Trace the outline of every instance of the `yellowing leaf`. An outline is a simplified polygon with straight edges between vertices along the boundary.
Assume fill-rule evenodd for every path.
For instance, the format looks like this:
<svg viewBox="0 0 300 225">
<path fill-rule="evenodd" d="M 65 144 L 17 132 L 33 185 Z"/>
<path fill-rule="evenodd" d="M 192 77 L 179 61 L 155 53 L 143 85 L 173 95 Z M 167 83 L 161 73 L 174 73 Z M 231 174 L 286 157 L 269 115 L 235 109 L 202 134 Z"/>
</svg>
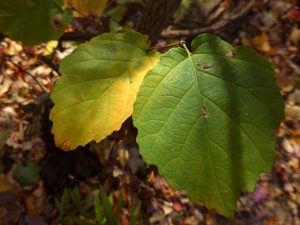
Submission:
<svg viewBox="0 0 300 225">
<path fill-rule="evenodd" d="M 138 90 L 145 75 L 158 61 L 159 54 L 146 52 L 149 46 L 147 37 L 141 34 L 134 32 L 127 32 L 125 33 L 114 33 L 104 34 L 97 37 L 75 49 L 73 53 L 65 58 L 62 63 L 60 69 L 62 77 L 57 83 L 51 96 L 55 104 L 50 115 L 50 119 L 54 122 L 52 132 L 54 133 L 56 144 L 67 151 L 75 148 L 80 145 L 84 145 L 93 140 L 97 142 L 109 135 L 114 131 L 119 129 L 124 121 L 131 115 Z"/>
<path fill-rule="evenodd" d="M 46 43 L 45 49 L 43 53 L 44 56 L 48 56 L 52 54 L 55 49 L 58 45 L 59 44 L 58 41 L 50 41 Z"/>
<path fill-rule="evenodd" d="M 79 16 L 86 15 L 84 16 L 93 15 L 99 15 L 104 9 L 107 2 L 107 0 L 65 0 L 67 5 L 73 8 L 79 12 L 74 12 L 74 16 Z"/>
</svg>

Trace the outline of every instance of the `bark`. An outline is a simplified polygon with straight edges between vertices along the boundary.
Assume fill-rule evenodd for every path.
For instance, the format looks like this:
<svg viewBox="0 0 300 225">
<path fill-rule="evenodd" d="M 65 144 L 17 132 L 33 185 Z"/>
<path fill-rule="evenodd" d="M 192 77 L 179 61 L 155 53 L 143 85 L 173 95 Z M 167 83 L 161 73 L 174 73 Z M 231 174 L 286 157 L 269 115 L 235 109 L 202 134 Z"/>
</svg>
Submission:
<svg viewBox="0 0 300 225">
<path fill-rule="evenodd" d="M 145 8 L 140 19 L 140 21 L 137 27 L 137 31 L 148 35 L 150 38 L 152 44 L 155 44 L 158 40 L 163 29 L 171 22 L 173 15 L 180 4 L 182 0 L 148 0 L 146 4 Z"/>
</svg>

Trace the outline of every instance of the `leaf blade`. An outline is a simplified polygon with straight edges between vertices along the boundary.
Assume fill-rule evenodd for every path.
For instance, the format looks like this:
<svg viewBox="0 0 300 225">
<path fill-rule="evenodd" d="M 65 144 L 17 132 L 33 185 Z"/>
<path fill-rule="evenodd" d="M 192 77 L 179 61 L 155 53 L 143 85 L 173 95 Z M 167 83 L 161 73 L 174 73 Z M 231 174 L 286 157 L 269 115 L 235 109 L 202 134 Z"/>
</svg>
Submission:
<svg viewBox="0 0 300 225">
<path fill-rule="evenodd" d="M 0 2 L 0 31 L 3 33 L 16 40 L 24 42 L 24 44 L 29 45 L 33 45 L 48 41 L 57 39 L 63 34 L 64 30 L 70 22 L 72 18 L 72 13 L 70 9 L 64 9 L 56 2 L 52 0 L 43 0 L 45 1 L 33 0 L 20 1 L 16 0 L 4 0 Z"/>
<path fill-rule="evenodd" d="M 115 34 L 103 34 L 93 39 L 88 43 L 83 45 L 78 48 L 69 56 L 64 59 L 61 65 L 60 70 L 63 75 L 54 88 L 51 98 L 55 101 L 55 105 L 50 115 L 51 120 L 54 121 L 53 131 L 57 145 L 66 150 L 73 149 L 80 145 L 84 145 L 93 140 L 99 141 L 120 128 L 122 123 L 132 114 L 133 106 L 136 97 L 137 91 L 147 71 L 152 68 L 158 59 L 158 53 L 147 53 L 148 44 L 146 36 L 133 32 Z M 64 124 L 60 124 L 63 120 Z"/>
<path fill-rule="evenodd" d="M 179 189 L 185 189 L 189 197 L 196 201 L 203 201 L 207 207 L 216 209 L 219 213 L 232 218 L 240 191 L 251 191 L 260 173 L 269 171 L 272 165 L 275 142 L 273 131 L 283 117 L 283 106 L 279 91 L 272 77 L 273 73 L 272 66 L 264 59 L 248 49 L 241 47 L 236 48 L 212 35 L 203 35 L 197 37 L 192 44 L 192 53 L 190 57 L 182 48 L 172 49 L 162 56 L 160 61 L 153 70 L 149 71 L 141 87 L 134 108 L 133 119 L 135 126 L 139 129 L 138 140 L 142 156 L 148 163 L 157 165 L 161 174 L 165 176 L 171 185 Z"/>
</svg>

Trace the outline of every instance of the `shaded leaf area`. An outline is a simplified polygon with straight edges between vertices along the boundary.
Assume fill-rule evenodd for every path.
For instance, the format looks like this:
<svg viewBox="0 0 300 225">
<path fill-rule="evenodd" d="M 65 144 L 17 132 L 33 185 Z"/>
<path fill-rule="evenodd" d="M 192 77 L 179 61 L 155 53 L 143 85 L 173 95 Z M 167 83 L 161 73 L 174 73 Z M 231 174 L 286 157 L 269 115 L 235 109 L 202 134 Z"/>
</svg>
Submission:
<svg viewBox="0 0 300 225">
<path fill-rule="evenodd" d="M 274 131 L 283 117 L 283 105 L 279 91 L 274 79 L 274 73 L 271 65 L 265 59 L 254 52 L 243 47 L 234 48 L 227 43 L 212 35 L 200 35 L 191 44 L 192 54 L 181 48 L 172 49 L 163 55 L 156 67 L 147 74 L 138 94 L 134 108 L 133 121 L 138 130 L 137 138 L 142 156 L 148 163 L 157 165 L 160 172 L 175 188 L 183 189 L 195 201 L 202 201 L 207 207 L 216 209 L 221 214 L 233 218 L 236 203 L 241 191 L 252 191 L 260 173 L 270 171 L 272 165 L 275 145 Z"/>
<path fill-rule="evenodd" d="M 54 123 L 53 130 L 57 146 L 69 151 L 80 145 L 84 145 L 92 141 L 98 142 L 103 139 L 114 131 L 119 129 L 124 121 L 132 114 L 133 106 L 139 87 L 145 75 L 156 63 L 158 59 L 158 53 L 147 53 L 148 43 L 146 36 L 133 32 L 128 32 L 117 34 L 103 34 L 80 46 L 69 56 L 64 59 L 61 64 L 60 71 L 63 75 L 56 85 L 51 96 L 55 105 L 49 116 Z"/>
<path fill-rule="evenodd" d="M 45 1 L 33 0 L 22 1 L 16 0 L 2 0 L 0 3 L 0 32 L 16 40 L 21 41 L 26 45 L 33 45 L 38 44 L 51 40 L 57 39 L 64 33 L 64 29 L 68 26 L 72 18 L 72 13 L 70 9 L 63 9 L 61 5 L 56 2 L 58 1 L 50 0 L 43 0 Z"/>
<path fill-rule="evenodd" d="M 13 176 L 12 176 L 14 180 L 15 180 L 22 186 L 28 186 L 33 185 L 37 183 L 39 179 L 39 168 L 37 164 L 29 161 L 29 162 L 25 164 L 21 163 L 16 164 L 16 166 L 14 170 Z"/>
</svg>

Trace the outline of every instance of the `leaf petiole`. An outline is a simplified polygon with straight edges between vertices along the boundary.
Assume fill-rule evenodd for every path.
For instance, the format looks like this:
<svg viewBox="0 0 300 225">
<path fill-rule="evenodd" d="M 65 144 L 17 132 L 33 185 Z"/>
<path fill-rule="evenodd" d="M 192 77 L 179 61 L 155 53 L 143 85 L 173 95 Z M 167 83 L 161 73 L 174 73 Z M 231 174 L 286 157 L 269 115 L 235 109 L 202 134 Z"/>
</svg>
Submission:
<svg viewBox="0 0 300 225">
<path fill-rule="evenodd" d="M 189 57 L 190 55 L 191 57 L 191 52 L 189 51 L 185 43 L 185 41 L 181 41 L 181 45 L 183 46 L 186 51 Z"/>
</svg>

